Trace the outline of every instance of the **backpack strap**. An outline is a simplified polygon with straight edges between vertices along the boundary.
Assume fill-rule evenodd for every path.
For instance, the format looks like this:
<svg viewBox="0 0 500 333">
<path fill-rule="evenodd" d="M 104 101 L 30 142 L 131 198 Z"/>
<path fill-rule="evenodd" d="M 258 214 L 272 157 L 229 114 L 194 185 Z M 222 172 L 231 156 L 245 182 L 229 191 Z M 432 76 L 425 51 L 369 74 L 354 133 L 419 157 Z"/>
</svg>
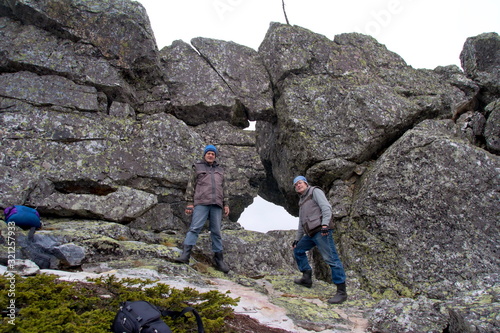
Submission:
<svg viewBox="0 0 500 333">
<path fill-rule="evenodd" d="M 192 312 L 195 316 L 198 328 L 198 333 L 205 333 L 203 323 L 201 317 L 197 311 L 197 310 L 191 307 L 185 307 L 182 311 L 178 311 L 166 310 L 162 309 L 160 313 L 164 316 L 168 316 L 174 319 L 181 318 L 179 317 L 184 317 L 184 314 L 188 312 Z"/>
</svg>

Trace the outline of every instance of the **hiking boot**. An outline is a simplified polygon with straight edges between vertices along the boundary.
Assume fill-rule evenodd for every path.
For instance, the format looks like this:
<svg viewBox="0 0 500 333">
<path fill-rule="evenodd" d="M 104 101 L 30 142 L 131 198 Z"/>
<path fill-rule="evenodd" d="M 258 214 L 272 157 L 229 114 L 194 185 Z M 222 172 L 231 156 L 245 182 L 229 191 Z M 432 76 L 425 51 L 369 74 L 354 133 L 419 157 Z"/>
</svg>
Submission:
<svg viewBox="0 0 500 333">
<path fill-rule="evenodd" d="M 341 284 L 336 284 L 337 288 L 337 292 L 332 298 L 328 300 L 328 303 L 333 304 L 340 304 L 347 300 L 347 295 L 345 282 Z"/>
<path fill-rule="evenodd" d="M 295 279 L 294 282 L 295 283 L 304 286 L 308 288 L 311 288 L 312 284 L 312 270 L 307 270 L 303 272 L 303 276 L 299 279 Z"/>
<path fill-rule="evenodd" d="M 173 260 L 177 263 L 189 264 L 190 257 L 193 246 L 191 245 L 184 245 L 182 254 L 177 258 Z"/>
<path fill-rule="evenodd" d="M 224 273 L 228 273 L 230 269 L 229 268 L 225 263 L 223 260 L 223 252 L 221 251 L 219 252 L 215 252 L 214 255 L 215 266 L 217 270 L 221 271 Z"/>
</svg>

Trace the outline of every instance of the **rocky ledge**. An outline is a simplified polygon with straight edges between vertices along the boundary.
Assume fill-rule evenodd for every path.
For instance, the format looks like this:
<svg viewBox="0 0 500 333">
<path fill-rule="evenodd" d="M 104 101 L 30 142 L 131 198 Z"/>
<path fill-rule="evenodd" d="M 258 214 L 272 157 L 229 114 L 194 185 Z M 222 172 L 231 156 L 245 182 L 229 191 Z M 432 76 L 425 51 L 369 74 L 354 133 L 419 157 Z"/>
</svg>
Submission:
<svg viewBox="0 0 500 333">
<path fill-rule="evenodd" d="M 47 219 L 43 229 L 36 232 L 33 241 L 27 240 L 27 232 L 16 228 L 16 257 L 32 257 L 32 260 L 17 259 L 15 269 L 20 275 L 53 274 L 67 281 L 84 281 L 88 278 L 111 275 L 121 278 L 140 278 L 166 284 L 178 289 L 189 287 L 201 291 L 216 290 L 229 293 L 230 297 L 239 297 L 240 301 L 234 310 L 240 320 L 246 317 L 263 332 L 312 332 L 392 332 L 396 331 L 441 332 L 463 332 L 464 326 L 471 332 L 495 329 L 495 318 L 490 318 L 498 307 L 498 288 L 493 285 L 498 276 L 493 275 L 483 281 L 481 289 L 470 292 L 464 292 L 444 300 L 433 299 L 422 295 L 415 298 L 404 298 L 394 294 L 374 295 L 363 290 L 354 273 L 349 271 L 349 300 L 339 306 L 326 303 L 335 291 L 335 286 L 316 278 L 312 288 L 304 288 L 294 284 L 292 280 L 300 274 L 294 267 L 290 243 L 295 231 L 272 231 L 265 233 L 224 229 L 224 239 L 228 247 L 225 258 L 231 270 L 227 275 L 214 269 L 211 260 L 209 233 L 203 234 L 188 266 L 172 262 L 181 252 L 178 246 L 183 237 L 145 231 L 105 221 L 88 221 L 84 224 L 70 219 L 65 221 Z M 7 235 L 6 223 L 0 223 L 2 235 Z M 462 285 L 450 284 L 450 288 L 465 289 Z M 7 251 L 5 237 L 3 247 Z"/>
</svg>

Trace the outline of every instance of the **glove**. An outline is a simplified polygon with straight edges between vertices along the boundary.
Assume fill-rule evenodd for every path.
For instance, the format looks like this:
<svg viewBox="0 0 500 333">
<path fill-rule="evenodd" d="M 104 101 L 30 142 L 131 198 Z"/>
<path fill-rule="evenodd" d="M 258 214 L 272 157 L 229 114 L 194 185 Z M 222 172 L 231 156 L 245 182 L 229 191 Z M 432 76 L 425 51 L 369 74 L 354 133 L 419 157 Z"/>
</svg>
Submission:
<svg viewBox="0 0 500 333">
<path fill-rule="evenodd" d="M 298 243 L 297 239 L 296 241 L 295 239 L 292 244 L 293 249 Z"/>
<path fill-rule="evenodd" d="M 185 210 L 185 214 L 187 215 L 191 215 L 193 212 L 194 207 L 191 205 L 190 205 L 186 207 Z"/>
<path fill-rule="evenodd" d="M 329 232 L 328 226 L 326 225 L 322 225 L 321 231 L 321 235 L 323 236 L 327 236 Z"/>
</svg>

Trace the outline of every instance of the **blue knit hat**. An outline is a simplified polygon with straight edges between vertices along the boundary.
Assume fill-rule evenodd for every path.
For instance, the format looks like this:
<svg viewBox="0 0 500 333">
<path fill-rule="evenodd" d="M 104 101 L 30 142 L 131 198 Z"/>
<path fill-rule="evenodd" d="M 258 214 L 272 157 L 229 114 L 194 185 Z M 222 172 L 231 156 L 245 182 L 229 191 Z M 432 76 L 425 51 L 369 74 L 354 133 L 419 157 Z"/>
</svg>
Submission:
<svg viewBox="0 0 500 333">
<path fill-rule="evenodd" d="M 302 180 L 303 181 L 306 183 L 308 183 L 307 179 L 303 176 L 299 176 L 295 177 L 293 181 L 293 185 L 295 185 L 297 182 Z"/>
<path fill-rule="evenodd" d="M 218 153 L 217 148 L 213 145 L 208 145 L 204 148 L 204 152 L 203 155 L 204 157 L 206 153 L 210 151 L 214 152 L 217 157 Z"/>
</svg>

